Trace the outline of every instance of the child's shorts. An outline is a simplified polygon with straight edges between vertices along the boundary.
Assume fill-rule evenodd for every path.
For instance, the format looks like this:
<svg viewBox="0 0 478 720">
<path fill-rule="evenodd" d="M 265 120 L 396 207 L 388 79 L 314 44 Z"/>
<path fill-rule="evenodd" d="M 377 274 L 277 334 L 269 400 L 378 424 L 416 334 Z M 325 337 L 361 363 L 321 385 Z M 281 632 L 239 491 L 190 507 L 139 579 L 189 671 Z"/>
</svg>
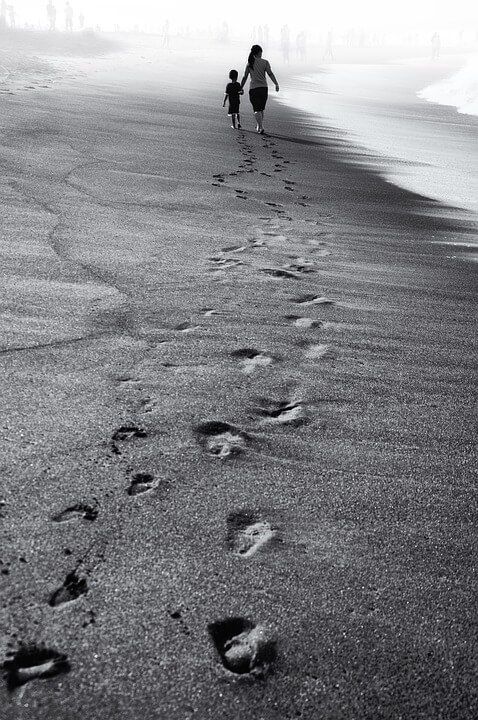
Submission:
<svg viewBox="0 0 478 720">
<path fill-rule="evenodd" d="M 238 114 L 240 110 L 240 101 L 239 100 L 235 101 L 229 102 L 228 114 L 230 115 L 234 114 Z"/>
</svg>

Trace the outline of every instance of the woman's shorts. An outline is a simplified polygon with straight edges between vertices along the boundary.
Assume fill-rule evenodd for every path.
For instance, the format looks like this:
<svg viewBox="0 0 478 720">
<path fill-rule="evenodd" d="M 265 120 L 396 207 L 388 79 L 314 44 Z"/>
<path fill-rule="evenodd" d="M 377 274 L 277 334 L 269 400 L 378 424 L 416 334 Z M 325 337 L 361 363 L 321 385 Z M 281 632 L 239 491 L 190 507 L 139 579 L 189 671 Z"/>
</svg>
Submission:
<svg viewBox="0 0 478 720">
<path fill-rule="evenodd" d="M 259 87 L 249 90 L 249 95 L 251 103 L 253 107 L 254 112 L 264 111 L 266 106 L 268 95 L 268 87 Z"/>
</svg>

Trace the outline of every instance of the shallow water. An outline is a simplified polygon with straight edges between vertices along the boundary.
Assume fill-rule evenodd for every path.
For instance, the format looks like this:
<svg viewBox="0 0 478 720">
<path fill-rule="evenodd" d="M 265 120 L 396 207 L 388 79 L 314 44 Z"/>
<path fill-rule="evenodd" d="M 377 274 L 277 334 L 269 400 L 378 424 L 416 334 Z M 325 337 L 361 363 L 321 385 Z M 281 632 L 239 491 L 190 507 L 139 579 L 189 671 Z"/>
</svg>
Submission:
<svg viewBox="0 0 478 720">
<path fill-rule="evenodd" d="M 323 72 L 300 78 L 284 92 L 282 101 L 316 117 L 321 126 L 325 123 L 346 132 L 344 137 L 361 150 L 361 158 L 382 171 L 387 179 L 396 184 L 423 195 L 471 212 L 478 217 L 478 116 L 459 114 L 454 107 L 439 105 L 417 97 L 417 92 L 431 82 L 436 82 L 450 73 L 450 63 L 438 66 L 422 60 L 415 63 L 409 62 L 390 65 L 340 65 L 323 67 Z"/>
</svg>

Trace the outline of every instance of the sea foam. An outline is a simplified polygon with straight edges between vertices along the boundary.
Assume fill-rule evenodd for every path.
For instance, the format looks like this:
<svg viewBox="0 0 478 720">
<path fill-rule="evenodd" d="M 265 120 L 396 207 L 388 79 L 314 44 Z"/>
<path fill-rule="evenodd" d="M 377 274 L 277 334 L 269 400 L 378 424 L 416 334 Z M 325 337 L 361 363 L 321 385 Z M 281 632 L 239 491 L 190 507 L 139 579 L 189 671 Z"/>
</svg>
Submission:
<svg viewBox="0 0 478 720">
<path fill-rule="evenodd" d="M 419 97 L 428 101 L 444 105 L 454 106 L 460 114 L 478 115 L 478 55 L 470 58 L 465 66 L 448 78 L 429 86 L 417 93 Z"/>
</svg>

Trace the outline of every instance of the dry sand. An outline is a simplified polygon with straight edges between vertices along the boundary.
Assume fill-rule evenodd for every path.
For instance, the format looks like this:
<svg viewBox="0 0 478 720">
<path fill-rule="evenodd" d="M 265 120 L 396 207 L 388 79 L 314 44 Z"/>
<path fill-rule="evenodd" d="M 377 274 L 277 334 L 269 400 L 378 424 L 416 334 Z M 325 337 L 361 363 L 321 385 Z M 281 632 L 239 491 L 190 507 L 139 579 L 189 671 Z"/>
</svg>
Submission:
<svg viewBox="0 0 478 720">
<path fill-rule="evenodd" d="M 475 536 L 473 366 L 475 355 L 474 265 L 429 240 L 460 238 L 459 217 L 398 189 L 347 160 L 347 151 L 329 131 L 314 141 L 304 119 L 270 102 L 267 138 L 255 135 L 247 100 L 243 100 L 245 132 L 232 133 L 221 111 L 223 77 L 215 67 L 205 80 L 205 63 L 176 79 L 69 81 L 51 90 L 12 94 L 2 108 L 2 329 L 1 651 L 7 662 L 0 698 L 1 720 L 245 718 L 255 720 L 338 718 L 475 718 L 476 714 Z M 45 645 L 44 652 L 18 653 L 20 643 Z"/>
</svg>

